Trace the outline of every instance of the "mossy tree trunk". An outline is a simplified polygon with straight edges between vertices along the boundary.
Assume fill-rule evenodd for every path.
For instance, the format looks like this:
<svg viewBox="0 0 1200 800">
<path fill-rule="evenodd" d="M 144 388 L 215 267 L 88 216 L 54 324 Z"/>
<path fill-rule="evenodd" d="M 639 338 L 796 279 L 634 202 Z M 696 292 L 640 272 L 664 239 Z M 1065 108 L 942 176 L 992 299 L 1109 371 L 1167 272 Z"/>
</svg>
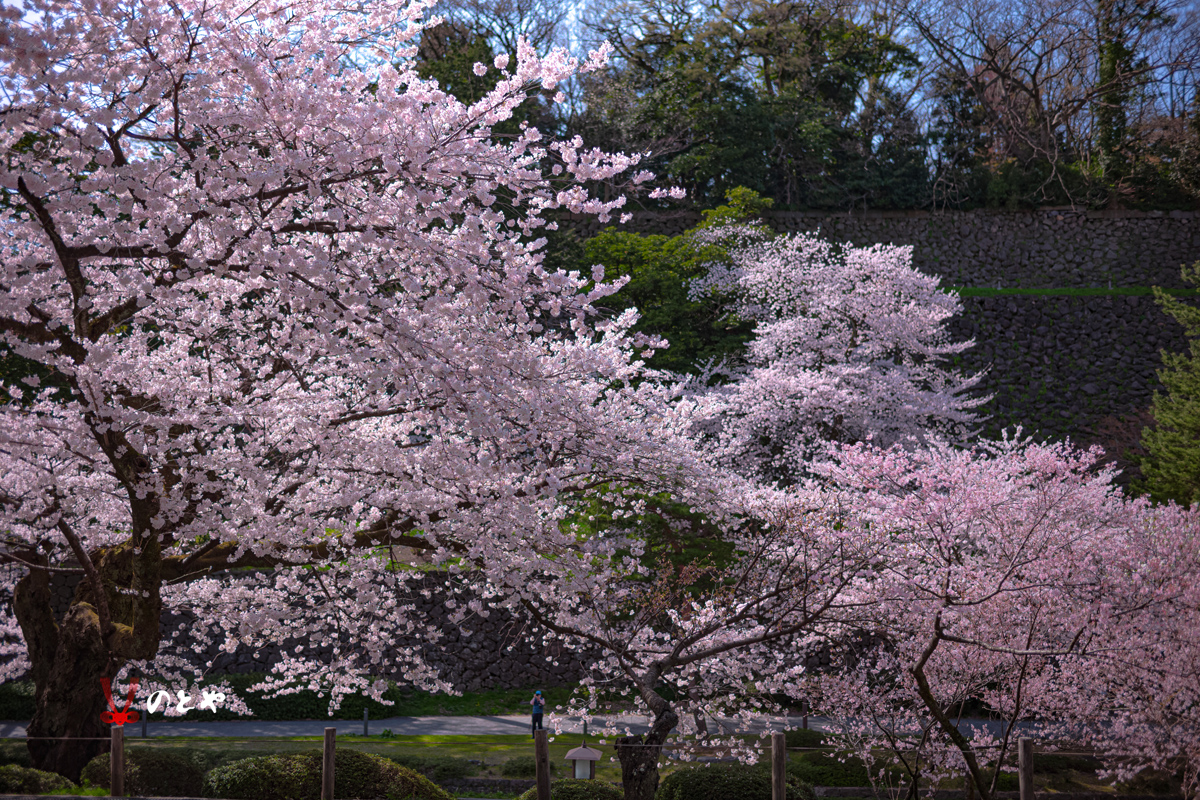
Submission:
<svg viewBox="0 0 1200 800">
<path fill-rule="evenodd" d="M 86 576 L 60 624 L 55 618 L 51 602 L 49 573 L 45 559 L 26 552 L 34 566 L 14 587 L 14 611 L 27 644 L 35 690 L 35 713 L 27 732 L 27 746 L 34 768 L 55 772 L 77 782 L 87 761 L 108 749 L 110 727 L 100 719 L 108 704 L 100 679 L 112 679 L 129 660 L 154 658 L 159 642 L 161 552 L 154 537 L 138 537 L 123 544 L 84 556 Z M 118 709 L 125 700 L 117 699 Z M 98 595 L 94 587 L 103 587 Z"/>
</svg>

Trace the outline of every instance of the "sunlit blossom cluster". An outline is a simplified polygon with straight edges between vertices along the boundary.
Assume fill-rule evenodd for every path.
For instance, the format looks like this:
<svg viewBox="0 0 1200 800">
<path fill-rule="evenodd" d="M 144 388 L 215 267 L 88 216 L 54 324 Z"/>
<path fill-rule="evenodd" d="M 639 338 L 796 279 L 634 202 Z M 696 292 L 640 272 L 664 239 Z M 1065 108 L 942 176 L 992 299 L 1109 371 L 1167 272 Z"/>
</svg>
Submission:
<svg viewBox="0 0 1200 800">
<path fill-rule="evenodd" d="M 707 275 L 692 286 L 693 295 L 713 293 L 728 297 L 734 316 L 757 322 L 744 365 L 733 365 L 727 383 L 717 389 L 702 387 L 700 415 L 707 448 L 722 465 L 761 479 L 786 482 L 811 473 L 810 464 L 826 457 L 828 443 L 870 441 L 883 446 L 906 440 L 924 442 L 930 435 L 964 441 L 979 418 L 976 409 L 988 399 L 970 394 L 982 376 L 960 374 L 952 360 L 974 343 L 951 341 L 945 324 L 962 309 L 958 297 L 939 288 L 937 280 L 913 268 L 911 247 L 837 245 L 811 234 L 776 237 L 749 226 L 726 226 L 703 231 L 704 237 L 727 244 L 730 260 L 711 264 Z"/>
</svg>

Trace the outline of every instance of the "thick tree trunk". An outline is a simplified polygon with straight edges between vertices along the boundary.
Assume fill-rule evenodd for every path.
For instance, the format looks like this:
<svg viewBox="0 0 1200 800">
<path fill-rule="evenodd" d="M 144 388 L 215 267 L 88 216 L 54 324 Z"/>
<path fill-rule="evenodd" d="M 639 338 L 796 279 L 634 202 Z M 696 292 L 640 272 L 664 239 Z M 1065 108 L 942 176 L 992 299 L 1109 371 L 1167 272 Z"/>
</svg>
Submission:
<svg viewBox="0 0 1200 800">
<path fill-rule="evenodd" d="M 59 630 L 59 642 L 45 681 L 37 687 L 37 707 L 29 729 L 27 744 L 33 766 L 38 769 L 56 772 L 78 783 L 83 768 L 93 757 L 109 749 L 109 726 L 101 721 L 101 713 L 107 709 L 108 703 L 100 684 L 101 677 L 113 678 L 116 670 L 100 637 L 97 614 L 89 604 L 71 606 Z"/>
<path fill-rule="evenodd" d="M 101 685 L 101 678 L 113 679 L 128 660 L 153 658 L 158 648 L 160 609 L 158 547 L 143 547 L 136 557 L 132 543 L 97 552 L 95 576 L 104 587 L 103 603 L 113 618 L 105 634 L 91 580 L 84 580 L 60 626 L 53 616 L 48 571 L 34 567 L 14 588 L 14 612 L 27 644 L 35 688 L 35 713 L 27 733 L 27 745 L 33 767 L 57 773 L 77 782 L 86 763 L 109 748 L 110 727 L 100 719 L 109 704 Z M 118 587 L 133 588 L 133 593 L 116 591 Z M 116 700 L 118 708 L 124 705 L 124 698 Z"/>
<path fill-rule="evenodd" d="M 99 682 L 102 677 L 112 677 L 114 672 L 108 650 L 101 638 L 98 616 L 90 604 L 76 603 L 69 610 L 60 626 L 54 621 L 47 571 L 35 569 L 17 583 L 14 593 L 14 610 L 27 644 L 35 690 L 36 711 L 27 733 L 27 745 L 33 767 L 56 772 L 78 782 L 82 769 L 91 758 L 107 749 L 108 728 L 99 717 L 108 706 Z"/>
<path fill-rule="evenodd" d="M 678 716 L 664 701 L 661 708 L 657 709 L 654 723 L 648 733 L 617 739 L 616 751 L 622 770 L 622 782 L 625 800 L 653 800 L 659 783 L 658 763 L 666 738 L 678 723 Z"/>
</svg>

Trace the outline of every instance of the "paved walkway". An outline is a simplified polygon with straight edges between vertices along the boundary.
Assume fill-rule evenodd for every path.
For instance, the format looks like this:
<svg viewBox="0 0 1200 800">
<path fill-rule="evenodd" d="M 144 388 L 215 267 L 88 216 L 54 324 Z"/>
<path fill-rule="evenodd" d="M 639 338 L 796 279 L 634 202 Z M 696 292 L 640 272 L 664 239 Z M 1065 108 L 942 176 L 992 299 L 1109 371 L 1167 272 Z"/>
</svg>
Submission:
<svg viewBox="0 0 1200 800">
<path fill-rule="evenodd" d="M 362 720 L 333 720 L 275 721 L 239 720 L 206 722 L 198 721 L 165 722 L 161 721 L 148 722 L 146 728 L 149 737 L 189 736 L 238 738 L 322 736 L 326 727 L 335 727 L 339 735 L 364 733 Z M 507 715 L 503 716 L 452 716 L 392 717 L 368 721 L 368 734 L 377 735 L 386 729 L 397 735 L 453 735 L 460 736 L 528 733 L 531 728 L 529 715 Z M 641 715 L 621 715 L 606 719 L 593 718 L 589 725 L 589 731 L 598 734 L 610 719 L 622 734 L 627 726 L 632 733 L 643 733 L 649 729 L 649 718 Z M 25 736 L 27 722 L 0 722 L 0 738 L 20 738 Z M 562 733 L 583 733 L 583 724 L 578 718 L 563 718 L 561 727 Z M 141 737 L 141 722 L 126 726 L 126 738 Z M 552 733 L 555 729 L 555 715 L 547 715 L 544 725 Z M 809 726 L 821 730 L 824 721 L 810 716 Z M 764 730 L 767 724 L 763 721 L 751 728 L 757 731 Z M 787 720 L 793 726 L 799 725 L 799 716 Z M 773 720 L 778 725 L 784 719 L 777 717 Z"/>
</svg>

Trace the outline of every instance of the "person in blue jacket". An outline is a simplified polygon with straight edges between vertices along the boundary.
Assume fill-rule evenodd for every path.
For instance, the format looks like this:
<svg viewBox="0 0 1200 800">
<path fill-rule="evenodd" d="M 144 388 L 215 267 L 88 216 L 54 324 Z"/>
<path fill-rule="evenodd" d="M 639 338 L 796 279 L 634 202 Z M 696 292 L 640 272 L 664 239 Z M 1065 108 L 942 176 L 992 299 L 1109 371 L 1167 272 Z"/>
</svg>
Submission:
<svg viewBox="0 0 1200 800">
<path fill-rule="evenodd" d="M 545 701 L 540 690 L 536 690 L 531 702 L 532 710 L 531 736 L 534 731 L 544 728 L 542 724 Z"/>
</svg>

